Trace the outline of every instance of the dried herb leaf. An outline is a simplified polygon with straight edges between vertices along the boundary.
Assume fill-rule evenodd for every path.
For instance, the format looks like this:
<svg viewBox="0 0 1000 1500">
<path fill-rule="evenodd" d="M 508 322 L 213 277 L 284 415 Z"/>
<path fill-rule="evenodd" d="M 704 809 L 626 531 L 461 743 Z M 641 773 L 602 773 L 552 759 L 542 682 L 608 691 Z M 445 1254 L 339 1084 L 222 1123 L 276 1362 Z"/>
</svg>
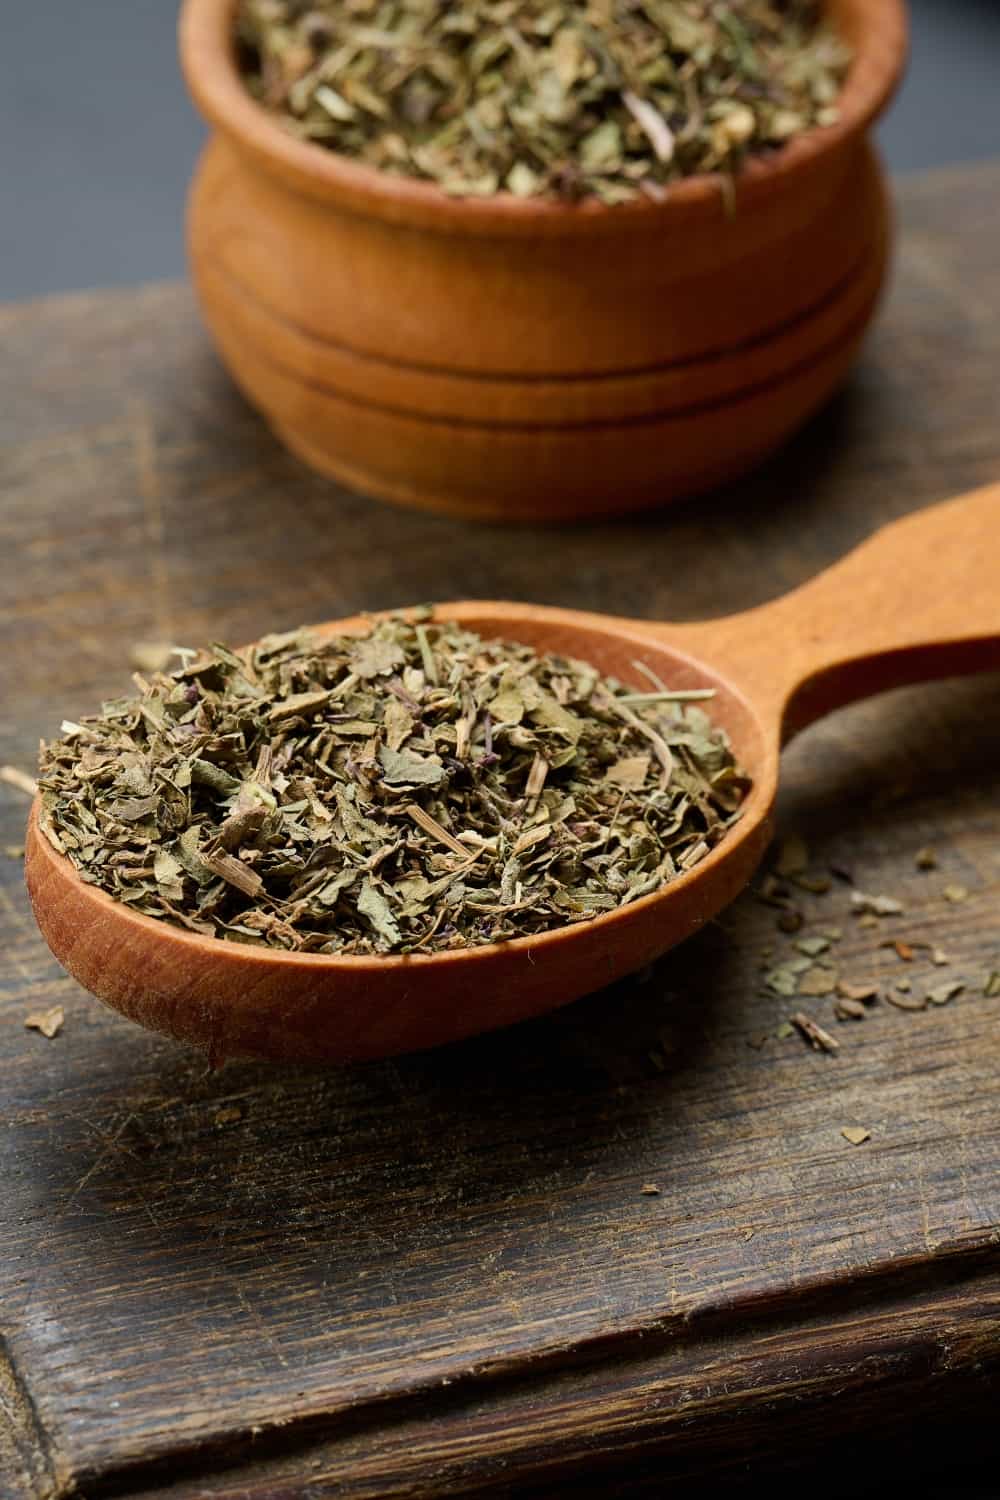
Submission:
<svg viewBox="0 0 1000 1500">
<path fill-rule="evenodd" d="M 859 914 L 868 914 L 876 916 L 898 915 L 902 913 L 904 908 L 901 902 L 894 898 L 882 895 L 870 895 L 854 889 L 851 893 L 851 904 L 854 911 Z"/>
<path fill-rule="evenodd" d="M 810 959 L 806 957 L 800 957 L 771 968 L 764 976 L 764 984 L 773 993 L 780 996 L 790 997 L 796 994 L 801 976 L 812 967 Z"/>
<path fill-rule="evenodd" d="M 897 987 L 887 991 L 885 995 L 886 1000 L 897 1009 L 908 1011 L 922 1011 L 926 1008 L 927 1000 L 923 997 L 919 997 L 899 991 Z"/>
<path fill-rule="evenodd" d="M 24 1026 L 29 1029 L 37 1030 L 48 1039 L 53 1039 L 58 1035 L 65 1021 L 64 1009 L 57 1005 L 43 1012 L 31 1013 L 25 1017 Z"/>
<path fill-rule="evenodd" d="M 406 752 L 393 751 L 386 746 L 380 746 L 377 758 L 382 767 L 384 782 L 389 785 L 416 786 L 437 786 L 446 776 L 445 768 L 438 761 Z"/>
<path fill-rule="evenodd" d="M 790 1019 L 806 1041 L 816 1050 L 832 1054 L 840 1051 L 840 1043 L 821 1026 L 802 1012 L 796 1012 Z"/>
<path fill-rule="evenodd" d="M 213 1117 L 213 1122 L 216 1128 L 222 1129 L 228 1125 L 238 1123 L 243 1117 L 243 1111 L 241 1107 L 234 1105 L 224 1106 L 216 1111 Z"/>
<path fill-rule="evenodd" d="M 948 1003 L 965 989 L 965 982 L 961 980 L 954 980 L 927 991 L 926 997 L 929 1003 L 938 1006 L 942 1006 Z"/>
<path fill-rule="evenodd" d="M 843 1126 L 840 1133 L 847 1142 L 855 1146 L 865 1143 L 871 1139 L 871 1133 L 868 1129 L 858 1126 Z"/>
<path fill-rule="evenodd" d="M 836 987 L 838 995 L 844 999 L 865 1004 L 870 1004 L 878 998 L 879 991 L 877 985 L 872 983 L 856 984 L 839 980 Z"/>
<path fill-rule="evenodd" d="M 613 785 L 634 791 L 643 787 L 647 779 L 652 758 L 647 754 L 625 757 L 606 771 L 605 780 Z"/>
<path fill-rule="evenodd" d="M 794 946 L 799 952 L 814 958 L 826 951 L 831 947 L 831 941 L 828 937 L 816 935 L 800 939 L 795 942 Z"/>
<path fill-rule="evenodd" d="M 400 940 L 400 931 L 386 899 L 371 882 L 367 880 L 363 882 L 357 905 L 358 912 L 369 921 L 377 934 L 391 946 L 397 945 Z"/>
<path fill-rule="evenodd" d="M 797 989 L 799 994 L 812 997 L 821 997 L 833 993 L 837 983 L 837 971 L 831 968 L 820 966 L 815 966 L 808 969 L 800 976 Z"/>
</svg>

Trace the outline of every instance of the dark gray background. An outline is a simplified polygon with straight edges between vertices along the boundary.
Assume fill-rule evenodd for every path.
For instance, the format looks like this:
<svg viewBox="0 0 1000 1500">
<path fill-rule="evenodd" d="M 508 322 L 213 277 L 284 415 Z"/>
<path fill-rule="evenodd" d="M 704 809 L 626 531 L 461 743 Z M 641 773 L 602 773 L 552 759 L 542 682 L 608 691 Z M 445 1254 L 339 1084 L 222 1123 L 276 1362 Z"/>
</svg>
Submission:
<svg viewBox="0 0 1000 1500">
<path fill-rule="evenodd" d="M 202 131 L 185 97 L 175 57 L 176 0 L 0 0 L 0 301 L 54 292 L 183 275 L 183 198 Z M 903 171 L 1000 155 L 1000 0 L 912 0 L 913 55 L 908 79 L 882 130 L 883 144 L 893 170 Z"/>
</svg>

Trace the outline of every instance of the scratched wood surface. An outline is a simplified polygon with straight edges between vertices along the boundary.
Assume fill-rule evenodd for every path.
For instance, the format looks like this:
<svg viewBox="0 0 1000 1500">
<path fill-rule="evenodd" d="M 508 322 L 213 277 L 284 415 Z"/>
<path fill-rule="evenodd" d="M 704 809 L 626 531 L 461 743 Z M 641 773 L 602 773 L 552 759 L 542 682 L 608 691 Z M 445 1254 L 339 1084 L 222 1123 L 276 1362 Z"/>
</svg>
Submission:
<svg viewBox="0 0 1000 1500">
<path fill-rule="evenodd" d="M 1000 967 L 1000 676 L 892 694 L 818 725 L 787 751 L 782 824 L 809 837 L 816 872 L 832 866 L 904 901 L 907 913 L 873 932 L 848 915 L 848 885 L 798 897 L 811 925 L 843 927 L 837 962 L 847 978 L 896 980 L 905 965 L 878 941 L 887 933 L 939 943 L 967 989 L 947 1006 L 909 1015 L 880 1003 L 863 1023 L 836 1024 L 828 998 L 804 1003 L 843 1043 L 836 1057 L 773 1036 L 793 1004 L 761 992 L 761 965 L 792 953 L 771 909 L 750 896 L 651 972 L 540 1022 L 426 1055 L 327 1073 L 232 1064 L 211 1075 L 197 1057 L 106 1012 L 59 970 L 34 930 L 15 857 L 27 803 L 0 784 L 0 1181 L 0 1492 L 14 1497 L 153 1493 L 394 1495 L 603 1493 L 621 1467 L 656 1491 L 899 1417 L 988 1399 L 1000 1371 L 1000 999 L 983 995 L 986 974 Z M 996 390 L 1000 345 L 1000 167 L 905 183 L 896 284 L 850 390 L 764 474 L 717 497 L 638 521 L 567 531 L 482 529 L 380 507 L 312 477 L 285 455 L 228 386 L 182 286 L 72 296 L 0 311 L 0 761 L 30 768 L 37 739 L 124 685 L 136 640 L 250 639 L 263 630 L 399 603 L 479 594 L 684 619 L 748 606 L 804 580 L 886 519 L 1000 475 Z M 23 1028 L 25 1014 L 60 1004 L 67 1019 L 54 1041 Z M 940 868 L 918 871 L 913 855 L 932 843 Z M 839 1130 L 867 1127 L 872 1140 L 852 1148 Z M 969 889 L 960 905 L 941 898 L 947 883 Z M 920 959 L 908 967 L 917 989 L 930 978 Z"/>
</svg>

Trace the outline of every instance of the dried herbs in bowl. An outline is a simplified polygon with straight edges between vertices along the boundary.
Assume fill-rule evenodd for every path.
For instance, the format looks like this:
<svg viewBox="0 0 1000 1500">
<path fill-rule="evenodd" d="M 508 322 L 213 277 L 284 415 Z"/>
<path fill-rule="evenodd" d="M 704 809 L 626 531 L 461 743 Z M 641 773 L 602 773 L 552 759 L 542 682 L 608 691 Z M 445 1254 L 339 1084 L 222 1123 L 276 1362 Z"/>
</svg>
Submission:
<svg viewBox="0 0 1000 1500">
<path fill-rule="evenodd" d="M 456 196 L 588 197 L 619 203 L 644 191 L 656 197 L 674 179 L 702 173 L 735 173 L 749 153 L 771 151 L 807 129 L 836 122 L 838 93 L 851 58 L 847 46 L 824 20 L 817 0 L 412 0 L 239 0 L 237 28 L 246 86 L 294 134 L 383 171 L 430 181 Z"/>
</svg>

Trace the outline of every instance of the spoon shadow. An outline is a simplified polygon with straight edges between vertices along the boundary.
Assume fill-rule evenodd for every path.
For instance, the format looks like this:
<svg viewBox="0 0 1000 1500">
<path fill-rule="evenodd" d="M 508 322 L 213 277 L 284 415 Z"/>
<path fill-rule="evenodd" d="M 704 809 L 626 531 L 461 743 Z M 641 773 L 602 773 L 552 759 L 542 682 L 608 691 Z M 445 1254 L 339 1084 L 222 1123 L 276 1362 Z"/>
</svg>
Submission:
<svg viewBox="0 0 1000 1500">
<path fill-rule="evenodd" d="M 622 1131 L 640 1141 L 651 1115 L 668 1134 L 678 1089 L 695 1070 L 715 1026 L 725 987 L 719 977 L 730 958 L 724 931 L 711 927 L 640 975 L 536 1020 L 418 1054 L 338 1069 L 230 1063 L 212 1073 L 189 1052 L 108 1018 L 119 1054 L 133 1052 L 133 1086 L 116 1101 L 115 1115 L 99 1129 L 65 1130 L 58 1172 L 49 1185 L 53 1202 L 92 1172 L 76 1203 L 92 1236 L 116 1235 L 119 1215 L 148 1213 L 153 1241 L 199 1243 L 202 1249 L 258 1232 L 262 1204 L 267 1204 L 269 1253 L 294 1245 L 301 1255 L 304 1235 L 317 1248 L 346 1221 L 355 1233 L 377 1202 L 384 1222 L 387 1191 L 409 1210 L 435 1203 L 435 1214 L 467 1215 L 532 1191 L 562 1192 L 622 1150 Z M 111 1131 L 116 1148 L 93 1170 Z M 125 1074 L 130 1062 L 121 1054 L 114 1070 Z M 218 1217 L 224 1179 L 224 1234 Z"/>
</svg>

